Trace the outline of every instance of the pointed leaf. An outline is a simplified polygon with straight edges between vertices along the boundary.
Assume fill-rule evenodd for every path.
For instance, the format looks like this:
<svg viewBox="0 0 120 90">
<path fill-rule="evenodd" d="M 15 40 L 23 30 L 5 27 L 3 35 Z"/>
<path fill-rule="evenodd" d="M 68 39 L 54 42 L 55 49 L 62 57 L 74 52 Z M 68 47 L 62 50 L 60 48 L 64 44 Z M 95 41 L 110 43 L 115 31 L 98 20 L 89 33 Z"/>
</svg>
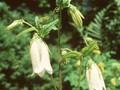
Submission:
<svg viewBox="0 0 120 90">
<path fill-rule="evenodd" d="M 29 28 L 19 33 L 16 37 L 18 37 L 26 33 L 31 32 L 36 30 L 33 28 Z"/>
</svg>

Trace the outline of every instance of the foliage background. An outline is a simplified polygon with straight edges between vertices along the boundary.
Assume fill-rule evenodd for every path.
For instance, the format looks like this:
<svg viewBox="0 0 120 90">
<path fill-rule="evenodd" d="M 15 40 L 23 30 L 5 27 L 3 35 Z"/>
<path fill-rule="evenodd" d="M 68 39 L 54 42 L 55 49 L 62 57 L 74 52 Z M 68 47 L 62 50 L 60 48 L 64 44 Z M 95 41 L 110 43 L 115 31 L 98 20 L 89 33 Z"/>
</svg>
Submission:
<svg viewBox="0 0 120 90">
<path fill-rule="evenodd" d="M 34 19 L 36 15 L 43 16 L 47 16 L 51 14 L 51 9 L 52 11 L 55 7 L 55 0 L 2 0 L 0 2 L 0 90 L 49 90 L 47 89 L 53 90 L 53 86 L 50 79 L 49 79 L 47 74 L 43 79 L 36 76 L 31 76 L 32 72 L 32 66 L 30 61 L 29 52 L 29 45 L 31 37 L 31 34 L 27 34 L 20 36 L 22 37 L 17 39 L 15 35 L 19 32 L 23 30 L 23 27 L 18 27 L 13 33 L 5 31 L 6 26 L 12 22 L 14 20 L 23 18 L 29 22 L 33 24 L 34 24 Z M 118 0 L 72 0 L 72 3 L 78 7 L 78 8 L 83 14 L 85 16 L 83 28 L 82 29 L 90 36 L 100 41 L 100 48 L 102 52 L 103 53 L 99 56 L 95 56 L 94 59 L 98 64 L 104 68 L 103 74 L 106 82 L 107 90 L 119 90 L 120 88 L 120 62 L 119 64 L 120 56 L 120 16 L 120 1 Z M 63 33 L 61 37 L 61 43 L 64 48 L 68 47 L 74 50 L 80 50 L 84 45 L 83 41 L 81 38 L 79 31 L 76 32 L 75 28 L 69 25 L 68 20 L 65 9 L 62 14 L 63 27 L 62 30 Z M 73 65 L 73 62 L 67 62 L 69 63 L 63 65 L 63 87 L 64 85 L 63 90 L 76 90 L 78 83 L 79 74 L 75 65 Z M 57 38 L 56 31 L 52 31 L 48 37 L 45 40 L 49 45 L 51 52 L 53 52 L 51 55 L 52 60 L 51 61 L 53 65 L 54 71 L 54 77 L 57 77 L 58 71 L 57 73 L 58 67 L 56 63 L 55 65 L 57 58 L 57 53 L 56 44 Z M 82 79 L 80 83 L 81 90 L 88 90 L 88 87 L 86 83 L 86 79 Z M 95 35 L 91 34 L 91 30 L 95 30 L 97 34 L 98 35 Z"/>
</svg>

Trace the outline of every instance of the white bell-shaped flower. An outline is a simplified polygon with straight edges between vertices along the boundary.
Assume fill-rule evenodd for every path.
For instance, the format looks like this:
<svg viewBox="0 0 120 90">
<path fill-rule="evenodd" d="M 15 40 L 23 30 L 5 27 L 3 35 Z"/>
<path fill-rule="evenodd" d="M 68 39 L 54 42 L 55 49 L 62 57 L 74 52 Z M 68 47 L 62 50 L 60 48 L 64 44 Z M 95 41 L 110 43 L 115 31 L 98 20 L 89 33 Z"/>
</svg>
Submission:
<svg viewBox="0 0 120 90">
<path fill-rule="evenodd" d="M 33 69 L 33 72 L 37 74 L 41 77 L 44 75 L 45 71 L 46 71 L 50 74 L 54 73 L 53 72 L 53 70 L 51 66 L 50 61 L 49 50 L 47 44 L 36 34 L 35 33 L 31 42 L 30 52 Z"/>
<path fill-rule="evenodd" d="M 95 63 L 91 60 L 89 60 L 88 64 L 89 62 L 89 66 L 86 71 L 86 75 L 89 87 L 89 90 L 106 90 L 104 80 L 101 72 L 99 68 L 96 64 L 97 63 Z"/>
</svg>

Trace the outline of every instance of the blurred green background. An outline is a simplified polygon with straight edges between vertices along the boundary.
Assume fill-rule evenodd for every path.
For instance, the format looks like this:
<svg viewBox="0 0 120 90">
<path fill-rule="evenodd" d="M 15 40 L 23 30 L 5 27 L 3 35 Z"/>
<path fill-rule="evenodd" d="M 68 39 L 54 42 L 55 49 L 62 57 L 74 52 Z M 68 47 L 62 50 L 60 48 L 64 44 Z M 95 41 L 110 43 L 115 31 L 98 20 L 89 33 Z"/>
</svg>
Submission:
<svg viewBox="0 0 120 90">
<path fill-rule="evenodd" d="M 30 23 L 34 25 L 34 22 L 35 16 L 47 16 L 51 15 L 51 11 L 55 9 L 56 5 L 56 1 L 54 0 L 0 0 L 0 90 L 53 90 L 53 85 L 49 82 L 51 82 L 48 77 L 48 75 L 46 75 L 43 79 L 37 76 L 31 76 L 32 72 L 32 67 L 29 54 L 29 46 L 32 35 L 28 33 L 28 34 L 23 35 L 19 38 L 16 38 L 16 34 L 24 29 L 22 28 L 24 27 L 19 27 L 15 28 L 14 32 L 11 32 L 5 31 L 6 26 L 7 26 L 13 21 L 17 19 L 21 19 L 22 18 L 26 20 Z M 88 33 L 89 36 L 96 39 L 100 41 L 100 48 L 102 52 L 103 53 L 99 56 L 95 56 L 94 59 L 100 66 L 104 67 L 104 70 L 103 75 L 105 79 L 107 90 L 120 90 L 120 35 L 120 0 L 72 0 L 72 4 L 76 5 L 78 8 L 83 14 L 85 18 L 84 21 L 83 30 Z M 80 50 L 84 45 L 83 41 L 80 35 L 79 31 L 74 30 L 75 28 L 69 25 L 68 21 L 68 17 L 65 10 L 63 10 L 62 13 L 62 27 L 61 43 L 62 47 L 66 48 L 66 47 L 77 50 Z M 77 81 L 79 77 L 76 67 L 71 65 L 72 61 L 71 63 L 65 64 L 64 63 L 63 70 L 63 90 L 76 90 L 76 87 L 78 83 Z M 57 55 L 56 41 L 57 39 L 56 31 L 52 31 L 49 36 L 45 39 L 49 46 L 51 51 L 53 52 L 51 56 L 52 60 L 51 61 L 53 65 L 54 69 L 54 77 L 57 77 L 58 71 L 58 67 L 56 63 Z M 88 87 L 84 78 L 83 80 L 81 80 L 80 86 L 81 90 L 88 90 Z M 92 30 L 97 32 L 97 36 L 92 34 L 91 35 Z"/>
</svg>

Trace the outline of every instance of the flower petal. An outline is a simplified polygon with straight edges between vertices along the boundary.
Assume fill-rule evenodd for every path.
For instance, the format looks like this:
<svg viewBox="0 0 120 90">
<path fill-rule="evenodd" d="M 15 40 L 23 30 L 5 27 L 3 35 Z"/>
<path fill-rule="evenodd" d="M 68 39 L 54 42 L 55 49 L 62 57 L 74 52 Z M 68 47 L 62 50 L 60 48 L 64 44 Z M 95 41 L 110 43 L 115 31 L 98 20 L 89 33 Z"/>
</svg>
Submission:
<svg viewBox="0 0 120 90">
<path fill-rule="evenodd" d="M 33 72 L 37 74 L 41 77 L 44 75 L 45 71 L 46 71 L 50 74 L 54 73 L 53 72 L 52 65 L 51 67 L 50 61 L 49 50 L 47 44 L 36 34 L 34 34 L 31 44 L 30 52 L 33 69 Z"/>
<path fill-rule="evenodd" d="M 41 57 L 41 63 L 44 67 L 46 71 L 50 74 L 54 73 L 53 72 L 53 70 L 51 66 L 50 61 L 49 51 L 48 47 L 45 42 L 42 42 L 41 45 L 41 54 L 42 52 Z"/>
<path fill-rule="evenodd" d="M 97 65 L 93 62 L 90 67 L 90 68 L 87 69 L 86 74 L 88 83 L 90 90 L 106 90 L 104 81 L 102 75 L 101 71 L 100 70 Z"/>
<path fill-rule="evenodd" d="M 36 73 L 41 73 L 43 70 L 45 68 L 40 65 L 41 63 L 41 52 L 40 43 L 39 39 L 36 39 L 36 40 L 32 42 L 30 50 L 31 59 L 33 68 L 33 72 Z"/>
</svg>

